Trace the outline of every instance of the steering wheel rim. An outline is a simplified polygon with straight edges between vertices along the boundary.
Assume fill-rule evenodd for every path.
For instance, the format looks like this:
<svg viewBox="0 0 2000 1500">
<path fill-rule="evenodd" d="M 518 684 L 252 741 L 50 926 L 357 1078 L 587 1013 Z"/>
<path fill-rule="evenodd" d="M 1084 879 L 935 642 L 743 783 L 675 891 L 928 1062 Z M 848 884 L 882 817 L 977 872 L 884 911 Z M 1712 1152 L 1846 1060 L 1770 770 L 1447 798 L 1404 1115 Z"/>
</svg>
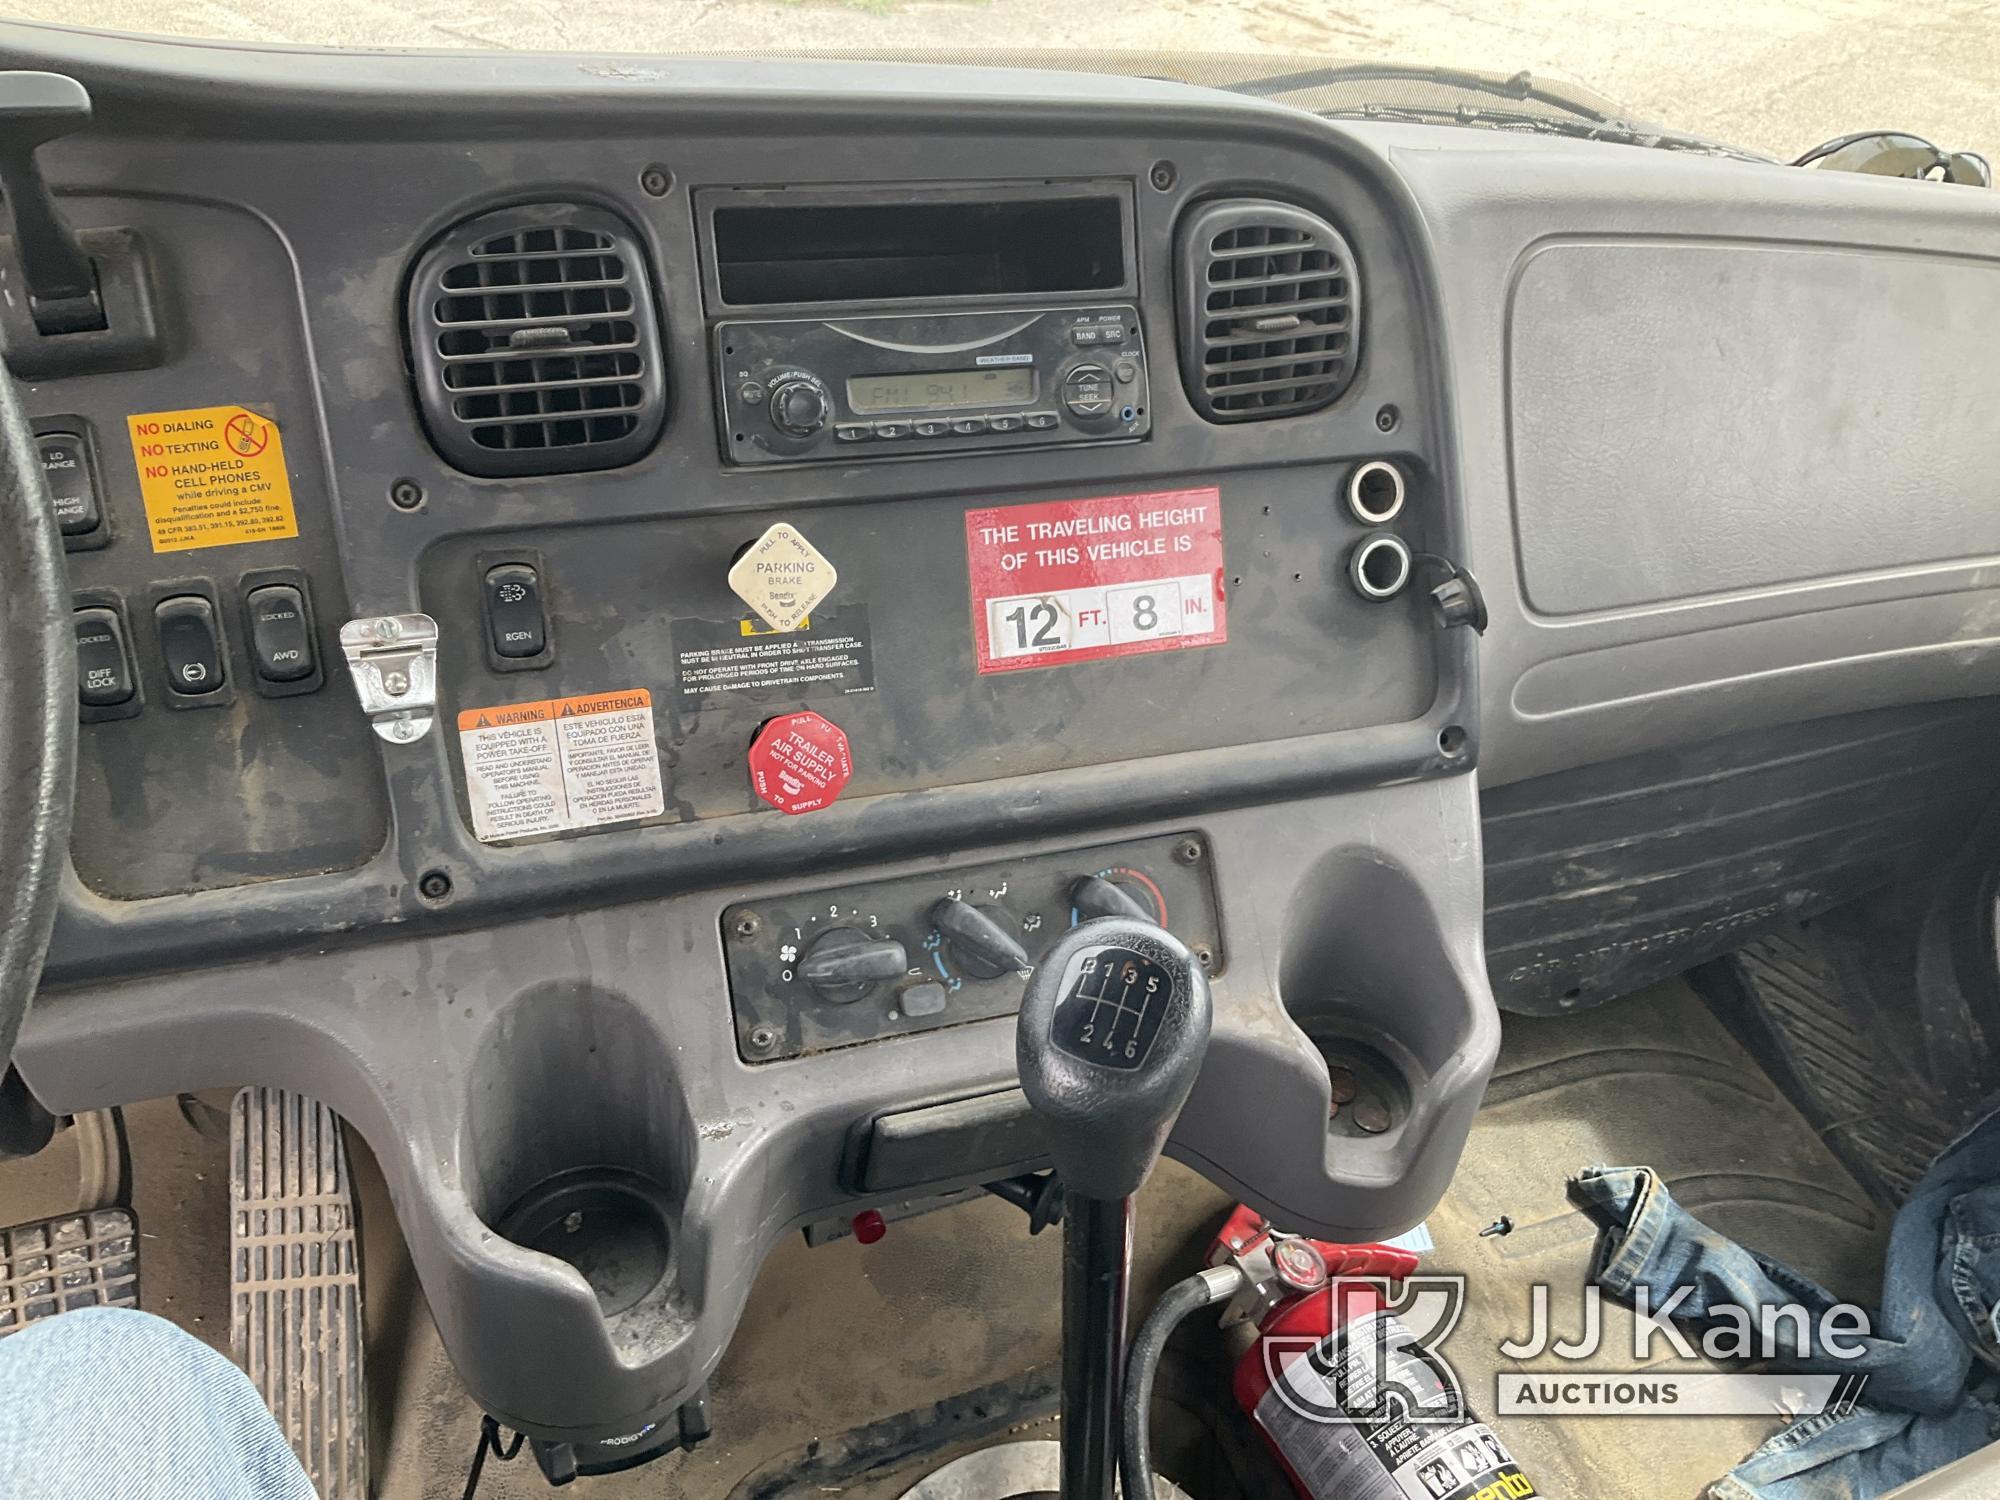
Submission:
<svg viewBox="0 0 2000 1500">
<path fill-rule="evenodd" d="M 0 890 L 0 1073 L 4 1073 L 38 986 L 56 914 L 57 895 L 68 853 L 74 793 L 77 724 L 74 643 L 63 545 L 43 479 L 38 447 L 23 417 L 12 378 L 0 373 L 0 819 L 0 856 L 5 858 L 6 887 Z"/>
</svg>

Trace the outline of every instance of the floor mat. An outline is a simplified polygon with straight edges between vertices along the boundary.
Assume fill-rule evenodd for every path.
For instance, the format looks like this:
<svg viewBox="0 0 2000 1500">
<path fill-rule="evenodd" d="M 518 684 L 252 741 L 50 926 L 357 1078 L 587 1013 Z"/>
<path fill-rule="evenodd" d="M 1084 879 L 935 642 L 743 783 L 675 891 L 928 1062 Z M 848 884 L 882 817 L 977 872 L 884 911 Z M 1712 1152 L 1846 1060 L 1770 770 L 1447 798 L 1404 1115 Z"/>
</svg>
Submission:
<svg viewBox="0 0 2000 1500">
<path fill-rule="evenodd" d="M 1798 1267 L 1843 1296 L 1869 1306 L 1877 1295 L 1887 1220 L 1740 1044 L 1678 980 L 1573 1017 L 1507 1017 L 1503 1054 L 1450 1193 L 1430 1222 L 1438 1247 L 1428 1267 L 1468 1276 L 1468 1312 L 1444 1348 L 1477 1408 L 1492 1414 L 1496 1376 L 1509 1370 L 1630 1371 L 1663 1362 L 1670 1350 L 1657 1340 L 1654 1359 L 1633 1358 L 1634 1315 L 1605 1299 L 1601 1355 L 1566 1365 L 1552 1358 L 1510 1360 L 1497 1346 L 1529 1335 L 1534 1286 L 1546 1285 L 1554 1333 L 1575 1339 L 1584 1323 L 1581 1295 L 1595 1241 L 1593 1224 L 1566 1200 L 1566 1179 L 1592 1165 L 1648 1165 L 1660 1171 L 1676 1198 L 1713 1228 Z M 1770 1419 L 1646 1416 L 1490 1418 L 1544 1495 L 1692 1500 L 1776 1428 Z M 1481 1238 L 1480 1231 L 1505 1216 L 1512 1231 Z"/>
<path fill-rule="evenodd" d="M 1918 986 L 1913 967 L 1891 973 L 1885 986 L 1874 972 L 1886 945 L 1836 912 L 1827 919 L 1761 938 L 1692 974 L 1693 981 L 1880 1204 L 1900 1204 L 1983 1092 L 1976 1084 L 1958 1086 L 1928 1063 L 1929 1033 L 1954 1039 L 1960 1056 L 1971 1053 L 1978 1036 L 1968 1017 L 1925 1017 L 1919 1007 L 1935 997 Z"/>
</svg>

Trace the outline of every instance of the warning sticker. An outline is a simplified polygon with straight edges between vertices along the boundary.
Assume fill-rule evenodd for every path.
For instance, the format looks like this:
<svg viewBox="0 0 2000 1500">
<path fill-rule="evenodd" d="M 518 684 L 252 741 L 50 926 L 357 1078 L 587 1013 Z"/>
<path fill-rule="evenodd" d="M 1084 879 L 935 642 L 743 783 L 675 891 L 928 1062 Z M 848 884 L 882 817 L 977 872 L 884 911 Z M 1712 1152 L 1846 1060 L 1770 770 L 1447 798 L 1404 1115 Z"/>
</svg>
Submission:
<svg viewBox="0 0 2000 1500">
<path fill-rule="evenodd" d="M 679 695 L 684 702 L 730 691 L 782 693 L 793 698 L 866 692 L 874 688 L 874 664 L 867 606 L 852 604 L 811 616 L 790 632 L 774 632 L 753 619 L 722 620 L 682 619 L 672 625 Z"/>
<path fill-rule="evenodd" d="M 129 415 L 128 425 L 154 552 L 168 552 L 294 537 L 299 533 L 281 437 L 276 422 L 239 406 L 217 407 Z"/>
<path fill-rule="evenodd" d="M 474 832 L 481 841 L 490 842 L 592 828 L 661 814 L 665 809 L 649 691 L 633 690 L 460 711 L 458 725 Z"/>
<path fill-rule="evenodd" d="M 1218 645 L 1227 640 L 1219 491 L 1210 487 L 980 509 L 966 513 L 966 533 L 978 671 L 982 674 L 1128 655 Z"/>
</svg>

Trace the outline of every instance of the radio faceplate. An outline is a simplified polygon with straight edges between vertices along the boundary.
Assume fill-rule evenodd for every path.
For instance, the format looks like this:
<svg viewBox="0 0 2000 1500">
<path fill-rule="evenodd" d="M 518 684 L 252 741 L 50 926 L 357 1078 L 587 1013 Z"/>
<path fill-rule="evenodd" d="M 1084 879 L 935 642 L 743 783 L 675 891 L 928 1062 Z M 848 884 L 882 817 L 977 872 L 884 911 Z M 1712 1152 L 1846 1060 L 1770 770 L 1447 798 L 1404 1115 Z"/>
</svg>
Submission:
<svg viewBox="0 0 2000 1500">
<path fill-rule="evenodd" d="M 724 456 L 736 465 L 837 459 L 846 462 L 898 455 L 1142 439 L 1150 430 L 1149 385 L 1142 327 L 1135 306 L 1116 304 L 836 318 L 726 321 L 716 325 L 713 337 Z"/>
</svg>

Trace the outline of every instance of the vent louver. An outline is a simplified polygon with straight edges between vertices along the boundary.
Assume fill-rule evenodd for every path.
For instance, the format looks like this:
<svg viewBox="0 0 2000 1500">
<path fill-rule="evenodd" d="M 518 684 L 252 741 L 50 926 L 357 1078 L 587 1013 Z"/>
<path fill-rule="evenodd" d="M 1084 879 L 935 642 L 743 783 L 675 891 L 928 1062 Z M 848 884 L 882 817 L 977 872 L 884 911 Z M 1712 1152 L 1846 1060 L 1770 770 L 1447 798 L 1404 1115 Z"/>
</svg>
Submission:
<svg viewBox="0 0 2000 1500">
<path fill-rule="evenodd" d="M 442 456 L 466 473 L 488 477 L 579 472 L 628 464 L 643 455 L 658 437 L 665 411 L 662 359 L 646 260 L 629 225 L 606 211 L 575 205 L 543 204 L 492 212 L 456 226 L 426 250 L 411 275 L 407 310 L 410 351 L 426 428 Z"/>
<path fill-rule="evenodd" d="M 1321 218 L 1289 205 L 1269 201 L 1233 200 L 1196 208 L 1183 230 L 1180 249 L 1181 370 L 1191 403 L 1212 422 L 1239 422 L 1300 414 L 1321 409 L 1341 396 L 1357 366 L 1360 300 L 1351 251 L 1342 236 Z"/>
</svg>

